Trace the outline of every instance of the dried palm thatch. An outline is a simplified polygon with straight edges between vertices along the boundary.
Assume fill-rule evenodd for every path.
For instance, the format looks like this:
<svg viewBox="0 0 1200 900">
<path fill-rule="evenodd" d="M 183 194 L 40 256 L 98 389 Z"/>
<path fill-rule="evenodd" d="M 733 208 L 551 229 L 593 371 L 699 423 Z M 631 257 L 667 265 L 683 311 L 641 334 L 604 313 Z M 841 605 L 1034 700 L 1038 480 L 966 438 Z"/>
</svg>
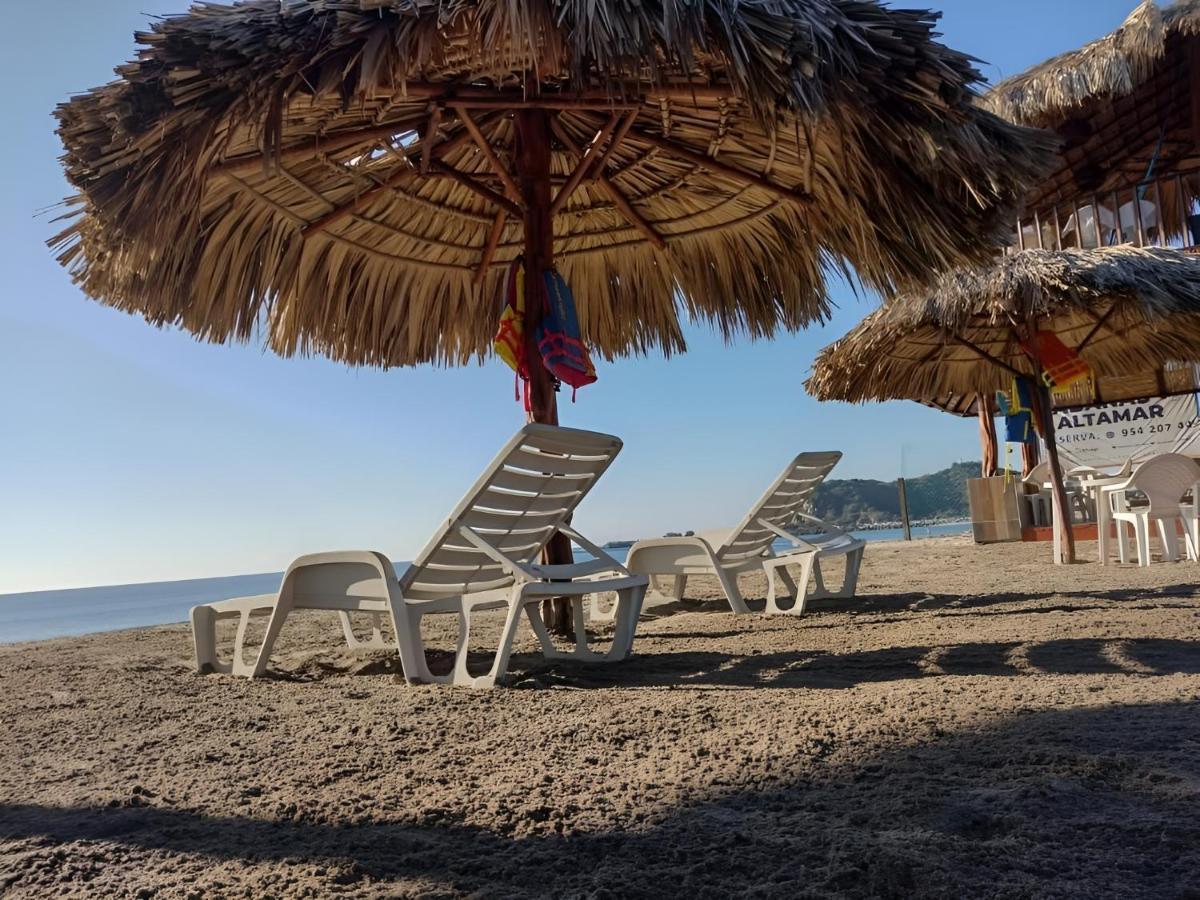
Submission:
<svg viewBox="0 0 1200 900">
<path fill-rule="evenodd" d="M 1055 126 L 1064 117 L 1094 101 L 1109 100 L 1129 94 L 1153 74 L 1167 53 L 1168 40 L 1175 36 L 1200 36 L 1200 0 L 1179 0 L 1163 8 L 1153 0 L 1143 0 L 1122 25 L 1113 32 L 1078 49 L 1052 58 L 996 85 L 984 98 L 983 104 L 992 111 L 1012 121 L 1039 127 Z"/>
<path fill-rule="evenodd" d="M 603 354 L 683 350 L 680 312 L 755 337 L 803 326 L 827 310 L 824 278 L 827 267 L 851 264 L 867 284 L 888 291 L 945 267 L 986 258 L 1007 227 L 1015 202 L 1048 160 L 1048 137 L 1004 122 L 975 106 L 971 60 L 935 42 L 929 13 L 886 9 L 874 0 L 757 0 L 743 3 L 591 0 L 250 0 L 232 6 L 208 2 L 152 26 L 137 60 L 118 69 L 119 80 L 62 104 L 56 113 L 79 214 L 53 245 L 88 295 L 162 325 L 178 325 L 207 340 L 250 339 L 260 325 L 278 353 L 317 352 L 355 364 L 461 363 L 487 353 L 504 266 L 521 250 L 521 198 L 512 181 L 514 110 L 528 106 L 555 109 L 550 177 L 558 191 L 553 241 L 557 264 L 576 293 L 586 338 Z"/>
<path fill-rule="evenodd" d="M 905 294 L 871 314 L 851 332 L 819 353 L 806 387 L 818 399 L 856 402 L 907 399 L 930 401 L 1009 388 L 1014 372 L 1032 376 L 1035 369 L 1020 345 L 1020 333 L 1027 323 L 1056 332 L 1068 347 L 1076 348 L 1098 376 L 1136 378 L 1180 364 L 1200 361 L 1200 257 L 1176 250 L 1123 247 L 1086 250 L 1029 250 L 1005 256 L 989 268 L 954 271 L 941 277 L 928 291 Z"/>
</svg>

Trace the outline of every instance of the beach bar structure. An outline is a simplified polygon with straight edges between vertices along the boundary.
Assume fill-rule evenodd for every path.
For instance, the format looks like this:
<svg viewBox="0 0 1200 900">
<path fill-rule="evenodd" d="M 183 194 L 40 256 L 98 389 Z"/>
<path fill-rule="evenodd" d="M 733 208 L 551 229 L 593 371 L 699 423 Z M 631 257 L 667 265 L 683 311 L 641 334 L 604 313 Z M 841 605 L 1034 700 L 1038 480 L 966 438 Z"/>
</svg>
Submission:
<svg viewBox="0 0 1200 900">
<path fill-rule="evenodd" d="M 1200 1 L 1189 0 L 1165 4 L 1143 1 L 1117 30 L 1076 50 L 1050 59 L 996 85 L 983 97 L 984 106 L 1009 120 L 1054 131 L 1062 144 L 1052 171 L 1030 191 L 1014 227 L 1009 253 L 1027 249 L 1086 249 L 1118 245 L 1176 248 L 1196 254 L 1200 248 Z M 1099 405 L 1200 392 L 1200 370 L 1189 362 L 1170 361 L 1117 375 L 1097 374 L 1052 395 L 1055 410 L 1071 413 Z M 997 408 L 992 396 L 968 391 L 925 400 L 926 405 L 979 421 L 983 478 L 996 474 L 1000 456 L 993 418 Z M 1022 472 L 1028 475 L 1040 459 L 1036 444 L 1022 447 Z"/>
<path fill-rule="evenodd" d="M 1167 4 L 1144 0 L 1117 30 L 1074 51 L 1054 57 L 996 85 L 982 97 L 985 107 L 1011 121 L 1055 132 L 1062 145 L 1050 172 L 1028 193 L 1013 228 L 1008 251 L 1082 249 L 1121 245 L 1174 248 L 1200 254 L 1200 26 L 1200 0 L 1182 0 Z M 1100 374 L 1054 395 L 1055 408 L 1070 410 L 1101 404 L 1194 393 L 1200 390 L 1196 367 L 1184 362 L 1172 362 L 1117 376 Z M 957 415 L 987 418 L 995 403 L 970 391 L 928 400 L 928 404 Z M 987 425 L 980 427 L 984 461 L 997 457 Z M 1037 457 L 1026 455 L 1026 472 Z"/>
</svg>

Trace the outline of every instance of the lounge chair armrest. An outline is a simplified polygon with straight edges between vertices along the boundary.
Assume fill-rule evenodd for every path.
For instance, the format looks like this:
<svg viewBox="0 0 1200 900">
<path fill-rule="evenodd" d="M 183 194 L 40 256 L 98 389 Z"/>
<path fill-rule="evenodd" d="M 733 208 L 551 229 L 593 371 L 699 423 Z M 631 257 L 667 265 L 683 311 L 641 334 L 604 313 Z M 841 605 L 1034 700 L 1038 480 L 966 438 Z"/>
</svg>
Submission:
<svg viewBox="0 0 1200 900">
<path fill-rule="evenodd" d="M 558 531 L 593 556 L 598 561 L 606 563 L 611 571 L 615 571 L 624 574 L 629 574 L 624 566 L 601 547 L 592 542 L 572 527 L 560 526 Z"/>
<path fill-rule="evenodd" d="M 826 534 L 835 536 L 849 534 L 845 530 L 813 515 L 801 512 L 797 512 L 796 517 L 808 522 L 819 526 L 824 529 Z"/>
</svg>

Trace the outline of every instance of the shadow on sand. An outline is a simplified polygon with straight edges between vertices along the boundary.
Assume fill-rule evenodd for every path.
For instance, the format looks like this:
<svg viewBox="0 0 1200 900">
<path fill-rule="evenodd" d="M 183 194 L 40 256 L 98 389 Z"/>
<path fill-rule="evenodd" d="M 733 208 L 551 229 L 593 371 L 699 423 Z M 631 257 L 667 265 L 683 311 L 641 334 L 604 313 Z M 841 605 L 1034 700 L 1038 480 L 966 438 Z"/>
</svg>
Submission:
<svg viewBox="0 0 1200 900">
<path fill-rule="evenodd" d="M 1026 677 L 1042 675 L 1114 674 L 1152 676 L 1176 674 L 1200 674 L 1200 641 L 1116 638 L 1112 639 L 1065 639 L 1041 642 L 984 642 L 942 646 L 893 647 L 840 654 L 820 649 L 744 655 L 704 651 L 662 652 L 636 657 L 618 666 L 547 665 L 536 656 L 521 660 L 529 664 L 524 683 L 583 688 L 628 687 L 704 688 L 845 689 L 861 684 L 946 676 L 979 676 Z"/>
<path fill-rule="evenodd" d="M 371 897 L 421 888 L 425 895 L 621 897 L 828 896 L 873 897 L 1132 897 L 1183 898 L 1200 896 L 1200 702 L 1024 713 L 991 730 L 954 735 L 926 745 L 901 747 L 850 765 L 817 767 L 811 780 L 788 779 L 786 761 L 810 750 L 781 746 L 778 783 L 751 790 L 717 791 L 631 831 L 557 834 L 552 830 L 518 839 L 467 824 L 451 810 L 433 820 L 402 810 L 376 810 L 366 824 L 218 817 L 177 808 L 65 808 L 37 805 L 0 805 L 0 858 L 44 861 L 6 872 L 10 886 L 36 893 L 46 872 L 100 852 L 138 884 L 138 873 L 172 871 L 172 857 L 241 861 L 254 866 L 270 865 L 297 878 Z"/>
</svg>

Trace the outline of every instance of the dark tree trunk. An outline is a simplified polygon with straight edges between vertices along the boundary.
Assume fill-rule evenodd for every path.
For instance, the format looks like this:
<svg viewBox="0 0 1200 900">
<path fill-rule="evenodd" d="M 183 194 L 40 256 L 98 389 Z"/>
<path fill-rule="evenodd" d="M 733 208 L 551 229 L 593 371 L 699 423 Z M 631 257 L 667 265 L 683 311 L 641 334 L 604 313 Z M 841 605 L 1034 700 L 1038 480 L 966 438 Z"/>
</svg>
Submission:
<svg viewBox="0 0 1200 900">
<path fill-rule="evenodd" d="M 553 266 L 553 232 L 550 170 L 551 152 L 550 112 L 542 109 L 522 109 L 515 113 L 514 120 L 517 131 L 516 160 L 517 179 L 525 206 L 524 229 L 526 348 L 530 380 L 530 422 L 559 425 L 554 378 L 544 367 L 534 334 L 543 314 L 542 273 Z M 564 636 L 572 633 L 571 607 L 568 598 L 554 598 L 543 602 L 543 616 L 549 629 Z M 556 534 L 542 555 L 546 564 L 570 564 L 573 560 L 569 539 Z"/>
</svg>

